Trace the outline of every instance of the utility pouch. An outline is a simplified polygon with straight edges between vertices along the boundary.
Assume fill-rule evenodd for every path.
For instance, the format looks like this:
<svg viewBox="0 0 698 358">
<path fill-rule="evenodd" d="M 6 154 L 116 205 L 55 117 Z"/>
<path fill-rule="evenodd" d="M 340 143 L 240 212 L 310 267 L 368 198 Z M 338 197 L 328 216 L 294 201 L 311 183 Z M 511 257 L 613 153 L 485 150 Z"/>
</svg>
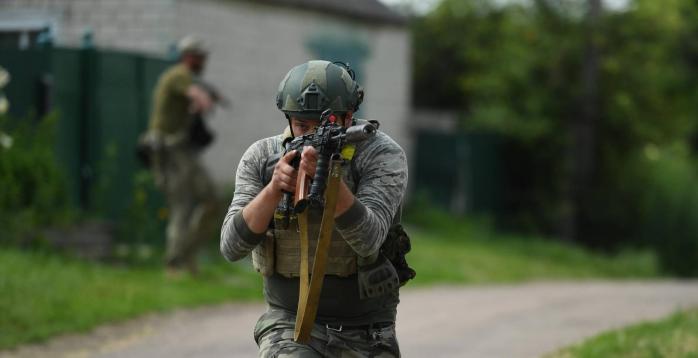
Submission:
<svg viewBox="0 0 698 358">
<path fill-rule="evenodd" d="M 190 145 L 196 150 L 201 150 L 207 147 L 212 143 L 214 139 L 214 135 L 211 131 L 207 126 L 202 115 L 197 113 L 193 118 L 188 134 L 189 140 Z"/>
<path fill-rule="evenodd" d="M 267 230 L 266 237 L 252 252 L 252 258 L 253 268 L 262 275 L 266 277 L 272 276 L 275 270 L 275 242 L 274 235 L 272 230 Z"/>
<path fill-rule="evenodd" d="M 391 262 L 395 269 L 399 278 L 399 283 L 401 287 L 408 281 L 416 276 L 416 272 L 408 264 L 405 256 L 411 249 L 411 243 L 409 237 L 401 224 L 397 223 L 398 224 L 393 224 L 389 230 L 388 235 L 380 250 L 383 255 Z"/>
<path fill-rule="evenodd" d="M 364 263 L 365 259 L 359 262 L 357 274 L 360 298 L 362 299 L 379 297 L 389 292 L 396 290 L 400 285 L 398 274 L 392 264 L 383 254 L 379 253 L 376 258 L 372 263 Z"/>
<path fill-rule="evenodd" d="M 139 136 L 136 145 L 135 154 L 140 163 L 147 168 L 152 168 L 155 164 L 156 156 L 158 153 L 162 153 L 163 147 L 162 139 L 157 135 L 151 132 L 145 132 Z"/>
<path fill-rule="evenodd" d="M 144 167 L 149 168 L 153 166 L 155 151 L 158 150 L 157 145 L 152 135 L 148 132 L 141 134 L 138 138 L 138 142 L 136 142 L 136 151 L 135 153 L 138 160 Z"/>
</svg>

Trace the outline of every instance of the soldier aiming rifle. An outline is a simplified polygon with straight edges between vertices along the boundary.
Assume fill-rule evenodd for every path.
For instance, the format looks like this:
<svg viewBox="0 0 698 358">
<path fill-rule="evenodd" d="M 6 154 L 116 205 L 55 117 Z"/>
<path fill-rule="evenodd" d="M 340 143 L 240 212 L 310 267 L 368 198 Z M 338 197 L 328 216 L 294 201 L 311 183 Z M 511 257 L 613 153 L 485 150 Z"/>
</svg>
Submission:
<svg viewBox="0 0 698 358">
<path fill-rule="evenodd" d="M 404 262 L 404 252 L 391 252 L 387 250 L 409 248 L 408 239 L 398 224 L 401 204 L 407 184 L 407 168 L 405 154 L 398 144 L 368 121 L 356 119 L 353 115 L 363 100 L 363 91 L 348 65 L 323 61 L 309 61 L 290 70 L 279 86 L 276 105 L 285 115 L 289 125 L 284 134 L 258 140 L 244 154 L 237 169 L 235 193 L 222 227 L 221 252 L 229 261 L 239 260 L 251 254 L 254 268 L 263 275 L 265 299 L 269 308 L 257 323 L 254 332 L 260 356 L 329 357 L 355 356 L 398 357 L 400 353 L 395 333 L 395 321 L 400 286 L 415 274 Z"/>
</svg>

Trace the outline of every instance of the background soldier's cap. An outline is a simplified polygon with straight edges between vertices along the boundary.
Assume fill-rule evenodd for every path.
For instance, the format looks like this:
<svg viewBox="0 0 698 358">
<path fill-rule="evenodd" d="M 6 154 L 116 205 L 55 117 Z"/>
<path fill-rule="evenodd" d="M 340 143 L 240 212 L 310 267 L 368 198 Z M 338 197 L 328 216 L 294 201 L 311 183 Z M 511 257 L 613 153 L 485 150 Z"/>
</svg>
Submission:
<svg viewBox="0 0 698 358">
<path fill-rule="evenodd" d="M 188 35 L 179 40 L 177 45 L 177 49 L 180 55 L 186 53 L 191 53 L 201 55 L 207 55 L 209 52 L 205 42 L 200 38 L 194 35 Z"/>
</svg>

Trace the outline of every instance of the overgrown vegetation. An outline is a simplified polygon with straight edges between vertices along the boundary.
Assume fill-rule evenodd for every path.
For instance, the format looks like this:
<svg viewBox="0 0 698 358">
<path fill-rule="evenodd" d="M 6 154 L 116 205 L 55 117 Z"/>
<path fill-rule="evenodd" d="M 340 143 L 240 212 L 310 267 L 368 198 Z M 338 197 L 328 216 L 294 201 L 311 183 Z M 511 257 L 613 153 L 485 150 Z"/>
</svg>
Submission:
<svg viewBox="0 0 698 358">
<path fill-rule="evenodd" d="M 601 334 L 582 343 L 549 355 L 547 358 L 625 357 L 644 358 L 661 357 L 665 358 L 696 357 L 698 353 L 698 309 L 677 313 L 667 318 L 654 322 L 645 323 Z"/>
<path fill-rule="evenodd" d="M 5 139 L 0 147 L 0 182 L 2 186 L 0 193 L 0 225 L 2 229 L 0 244 L 25 244 L 40 236 L 40 230 L 50 226 L 68 222 L 76 215 L 69 206 L 65 179 L 54 154 L 53 130 L 58 116 L 52 115 L 38 121 L 31 118 L 12 120 L 8 117 L 0 115 L 0 131 Z"/>
<path fill-rule="evenodd" d="M 162 263 L 162 252 L 165 245 L 165 239 L 166 221 L 168 212 L 161 194 L 156 190 L 151 173 L 146 170 L 138 170 L 133 177 L 133 190 L 131 194 L 131 200 L 117 228 L 117 246 L 114 256 L 120 260 L 135 263 Z"/>
<path fill-rule="evenodd" d="M 638 182 L 646 184 L 644 188 L 649 191 L 644 197 L 642 216 L 645 240 L 653 245 L 657 253 L 661 266 L 670 274 L 686 277 L 698 277 L 698 165 L 686 155 L 686 148 L 682 147 L 667 148 L 663 150 L 647 147 L 648 156 L 644 180 Z M 643 178 L 639 172 L 637 178 Z"/>
</svg>

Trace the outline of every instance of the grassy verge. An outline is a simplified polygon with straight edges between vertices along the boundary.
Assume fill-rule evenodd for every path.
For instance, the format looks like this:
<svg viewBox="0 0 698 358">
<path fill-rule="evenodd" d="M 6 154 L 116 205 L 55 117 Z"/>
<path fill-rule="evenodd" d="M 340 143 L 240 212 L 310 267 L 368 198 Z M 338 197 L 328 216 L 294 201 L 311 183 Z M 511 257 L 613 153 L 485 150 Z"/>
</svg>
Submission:
<svg viewBox="0 0 698 358">
<path fill-rule="evenodd" d="M 565 349 L 547 356 L 547 358 L 624 357 L 643 358 L 664 357 L 668 358 L 679 357 L 698 357 L 698 308 L 684 312 L 680 312 L 660 321 L 641 324 L 622 329 L 601 334 L 582 343 Z"/>
<path fill-rule="evenodd" d="M 102 323 L 133 317 L 148 312 L 215 303 L 231 300 L 262 299 L 261 279 L 252 269 L 248 261 L 232 264 L 226 263 L 215 251 L 210 256 L 197 279 L 167 280 L 159 266 L 117 267 L 84 262 L 46 253 L 34 253 L 9 249 L 0 249 L 0 323 L 0 349 L 43 339 L 62 332 L 83 331 Z M 443 217 L 433 217 L 427 227 L 416 222 L 407 228 L 413 240 L 413 249 L 407 259 L 417 271 L 417 278 L 409 287 L 446 283 L 495 283 L 545 279 L 613 278 L 653 277 L 657 275 L 654 257 L 650 253 L 630 252 L 614 257 L 602 257 L 574 247 L 539 239 L 495 234 L 485 226 Z"/>
<path fill-rule="evenodd" d="M 441 234 L 412 229 L 411 233 L 413 250 L 408 256 L 408 261 L 417 272 L 416 284 L 453 283 L 502 283 L 535 280 L 576 279 L 592 279 L 596 278 L 613 279 L 645 278 L 658 276 L 654 255 L 649 252 L 629 251 L 611 256 L 605 256 L 594 254 L 572 246 L 531 238 L 525 240 L 503 237 L 492 240 L 471 237 L 466 234 Z"/>
<path fill-rule="evenodd" d="M 232 299 L 241 300 L 256 299 L 261 296 L 261 281 L 256 273 L 252 272 L 249 263 L 243 262 L 234 265 L 224 264 L 221 259 L 206 265 L 197 280 L 187 277 L 174 280 L 166 278 L 159 267 L 121 268 L 77 261 L 52 254 L 31 253 L 5 249 L 0 249 L 0 332 L 0 349 L 31 341 L 38 341 L 62 332 L 73 331 L 83 331 L 102 323 L 136 316 L 147 312 L 168 310 L 174 308 L 216 303 Z"/>
<path fill-rule="evenodd" d="M 655 277 L 659 275 L 655 255 L 648 251 L 624 251 L 611 256 L 594 253 L 572 245 L 534 237 L 526 237 L 496 233 L 482 225 L 467 221 L 462 221 L 442 215 L 428 214 L 428 224 L 417 222 L 406 228 L 412 239 L 412 250 L 407 257 L 410 264 L 417 272 L 417 277 L 414 281 L 415 286 L 438 283 L 500 283 L 536 280 L 572 279 L 619 279 Z"/>
</svg>

